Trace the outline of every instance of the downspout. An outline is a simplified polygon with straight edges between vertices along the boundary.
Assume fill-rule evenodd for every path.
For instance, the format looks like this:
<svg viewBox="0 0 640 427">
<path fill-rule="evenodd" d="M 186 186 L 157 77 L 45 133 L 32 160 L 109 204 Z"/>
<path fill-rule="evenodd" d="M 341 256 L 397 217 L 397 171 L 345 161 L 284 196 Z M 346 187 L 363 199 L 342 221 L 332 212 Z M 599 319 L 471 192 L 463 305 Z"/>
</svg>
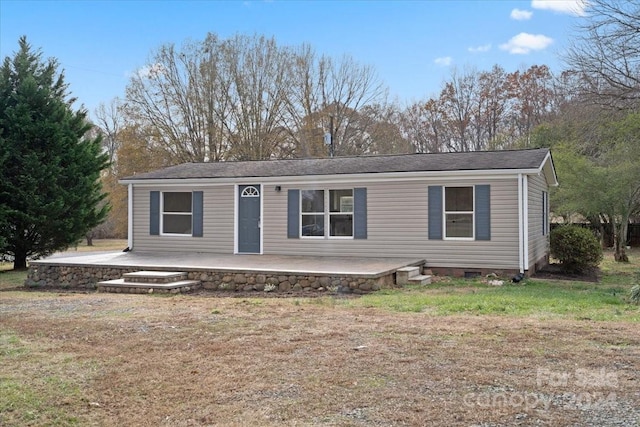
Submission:
<svg viewBox="0 0 640 427">
<path fill-rule="evenodd" d="M 529 267 L 529 228 L 528 219 L 529 215 L 528 200 L 528 175 L 522 175 L 523 181 L 523 245 L 523 261 L 522 272 L 527 271 Z"/>
<path fill-rule="evenodd" d="M 518 243 L 518 251 L 519 267 L 520 273 L 524 273 L 524 248 L 523 244 L 524 238 L 524 227 L 523 214 L 524 210 L 523 195 L 523 176 L 522 173 L 518 174 L 518 230 L 519 234 Z"/>
<path fill-rule="evenodd" d="M 133 187 L 131 182 L 128 185 L 128 246 L 129 250 L 133 250 Z"/>
</svg>

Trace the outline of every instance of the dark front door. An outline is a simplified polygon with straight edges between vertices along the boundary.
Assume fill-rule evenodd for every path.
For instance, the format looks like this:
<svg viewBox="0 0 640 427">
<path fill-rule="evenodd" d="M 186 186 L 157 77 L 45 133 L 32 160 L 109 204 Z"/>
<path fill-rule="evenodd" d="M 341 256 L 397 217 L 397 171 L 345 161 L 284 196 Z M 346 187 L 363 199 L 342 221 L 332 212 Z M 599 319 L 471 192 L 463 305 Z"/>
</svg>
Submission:
<svg viewBox="0 0 640 427">
<path fill-rule="evenodd" d="M 260 215 L 261 197 L 259 185 L 245 185 L 239 186 L 238 217 L 238 252 L 243 253 L 260 253 L 260 234 L 261 220 Z"/>
</svg>

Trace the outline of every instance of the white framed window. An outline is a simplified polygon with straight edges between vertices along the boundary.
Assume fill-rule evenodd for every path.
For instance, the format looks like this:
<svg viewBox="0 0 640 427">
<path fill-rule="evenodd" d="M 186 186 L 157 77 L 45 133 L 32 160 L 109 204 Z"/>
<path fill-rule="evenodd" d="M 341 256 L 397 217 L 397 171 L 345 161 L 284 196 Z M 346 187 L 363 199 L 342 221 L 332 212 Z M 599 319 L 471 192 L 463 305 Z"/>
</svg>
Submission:
<svg viewBox="0 0 640 427">
<path fill-rule="evenodd" d="M 467 187 L 444 187 L 444 235 L 444 239 L 473 240 L 474 236 L 474 187 L 469 186 Z"/>
<path fill-rule="evenodd" d="M 325 233 L 325 201 L 324 190 L 303 190 L 300 192 L 301 208 L 300 210 L 301 214 L 301 237 L 324 237 Z"/>
<path fill-rule="evenodd" d="M 163 192 L 161 199 L 161 234 L 166 235 L 192 235 L 192 227 L 193 205 L 191 192 Z"/>
<path fill-rule="evenodd" d="M 244 188 L 241 194 L 241 197 L 260 197 L 260 193 L 258 189 L 253 186 L 249 186 Z"/>
<path fill-rule="evenodd" d="M 344 237 L 353 238 L 353 189 L 337 189 L 335 190 L 329 190 L 329 237 Z"/>
<path fill-rule="evenodd" d="M 543 236 L 548 235 L 549 231 L 549 200 L 547 191 L 543 191 L 542 194 L 542 232 Z"/>
<path fill-rule="evenodd" d="M 330 189 L 328 190 L 301 190 L 300 193 L 300 213 L 301 217 L 300 222 L 301 225 L 300 236 L 306 238 L 353 238 L 354 233 L 353 228 L 353 189 Z"/>
</svg>

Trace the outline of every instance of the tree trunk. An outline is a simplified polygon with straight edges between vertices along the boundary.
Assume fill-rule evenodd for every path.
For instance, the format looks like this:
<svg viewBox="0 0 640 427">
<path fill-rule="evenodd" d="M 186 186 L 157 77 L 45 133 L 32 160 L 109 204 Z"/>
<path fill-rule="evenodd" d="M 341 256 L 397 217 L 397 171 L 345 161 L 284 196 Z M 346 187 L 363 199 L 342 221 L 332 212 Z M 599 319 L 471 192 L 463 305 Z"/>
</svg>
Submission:
<svg viewBox="0 0 640 427">
<path fill-rule="evenodd" d="M 606 247 L 612 247 L 614 246 L 615 238 L 615 229 L 614 225 L 611 221 L 607 221 L 604 225 L 604 236 Z"/>
<path fill-rule="evenodd" d="M 606 234 L 606 230 L 605 228 L 608 223 L 607 218 L 600 215 L 595 216 L 588 216 L 587 219 L 590 223 L 594 225 L 597 230 L 600 241 L 601 246 L 603 249 L 607 248 Z"/>
<path fill-rule="evenodd" d="M 622 224 L 615 226 L 615 232 L 614 236 L 615 244 L 615 249 L 614 258 L 616 262 L 629 262 L 629 259 L 626 253 L 626 244 L 628 228 L 628 224 L 625 220 Z"/>
<path fill-rule="evenodd" d="M 600 240 L 601 248 L 604 249 L 608 246 L 606 244 L 605 229 L 604 225 L 601 220 L 597 223 L 598 225 L 598 232 Z"/>
<path fill-rule="evenodd" d="M 84 236 L 86 237 L 87 245 L 88 246 L 93 246 L 93 236 L 91 235 L 86 235 L 88 236 Z"/>
<path fill-rule="evenodd" d="M 13 265 L 14 270 L 26 270 L 27 268 L 27 256 L 26 252 L 18 250 L 16 250 L 14 254 L 14 267 Z"/>
</svg>

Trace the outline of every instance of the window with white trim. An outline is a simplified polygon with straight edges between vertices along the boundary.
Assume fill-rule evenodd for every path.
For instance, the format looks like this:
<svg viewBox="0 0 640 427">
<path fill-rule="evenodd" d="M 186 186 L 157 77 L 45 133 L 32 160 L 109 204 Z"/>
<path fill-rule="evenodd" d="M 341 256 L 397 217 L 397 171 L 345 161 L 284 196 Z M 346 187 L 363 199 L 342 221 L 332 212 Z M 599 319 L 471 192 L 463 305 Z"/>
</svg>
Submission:
<svg viewBox="0 0 640 427">
<path fill-rule="evenodd" d="M 445 230 L 444 237 L 448 239 L 473 239 L 474 235 L 474 187 L 444 187 L 444 208 Z"/>
<path fill-rule="evenodd" d="M 333 189 L 329 190 L 300 190 L 300 199 L 301 207 L 300 211 L 301 237 L 353 238 L 353 208 L 354 204 L 353 197 L 353 189 Z M 329 230 L 328 237 L 326 231 Z"/>
<path fill-rule="evenodd" d="M 192 192 L 163 192 L 161 200 L 161 226 L 162 234 L 192 235 Z"/>
<path fill-rule="evenodd" d="M 329 190 L 329 223 L 330 237 L 353 237 L 353 189 L 340 189 L 338 190 Z"/>
<path fill-rule="evenodd" d="M 243 190 L 241 194 L 241 197 L 259 197 L 260 195 L 259 191 L 256 187 L 252 186 L 248 186 L 243 189 Z"/>
<path fill-rule="evenodd" d="M 544 191 L 542 193 L 542 233 L 545 237 L 549 232 L 549 203 L 548 192 Z"/>
<path fill-rule="evenodd" d="M 324 230 L 325 218 L 325 209 L 324 190 L 303 190 L 300 192 L 301 206 L 300 213 L 301 211 L 301 236 L 306 237 L 323 237 L 325 234 Z"/>
</svg>

